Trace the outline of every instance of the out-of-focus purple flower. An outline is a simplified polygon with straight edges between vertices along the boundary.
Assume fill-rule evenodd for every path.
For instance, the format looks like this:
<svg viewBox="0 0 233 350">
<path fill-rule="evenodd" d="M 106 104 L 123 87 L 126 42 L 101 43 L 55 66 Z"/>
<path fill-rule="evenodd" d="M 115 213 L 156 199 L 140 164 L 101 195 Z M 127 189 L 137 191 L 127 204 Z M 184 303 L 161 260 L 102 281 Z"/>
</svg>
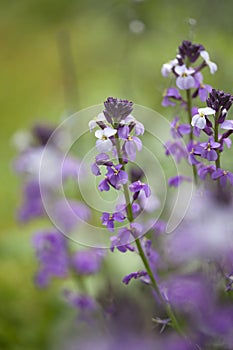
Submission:
<svg viewBox="0 0 233 350">
<path fill-rule="evenodd" d="M 59 226 L 59 227 L 62 231 L 69 232 L 80 225 L 83 222 L 87 222 L 90 218 L 90 211 L 88 207 L 84 204 L 78 201 L 73 200 L 69 200 L 61 199 L 53 203 L 53 208 L 52 206 L 51 211 L 53 214 L 53 218 Z"/>
<path fill-rule="evenodd" d="M 39 287 L 46 287 L 50 281 L 51 277 L 57 277 L 64 278 L 67 276 L 68 272 L 69 259 L 67 251 L 67 245 L 66 240 L 62 234 L 57 231 L 51 231 L 41 231 L 35 234 L 33 238 L 33 245 L 36 251 L 36 255 L 39 261 L 40 267 L 38 272 L 36 275 L 36 282 Z"/>
<path fill-rule="evenodd" d="M 173 101 L 183 101 L 182 97 L 179 92 L 178 89 L 174 88 L 168 88 L 167 90 L 166 88 L 164 95 L 163 93 L 163 97 L 162 106 L 166 107 L 170 106 L 174 106 L 177 104 Z"/>
<path fill-rule="evenodd" d="M 117 123 L 118 123 L 122 120 L 123 120 L 132 112 L 133 108 L 133 103 L 127 100 L 123 100 L 111 97 L 109 97 L 104 103 L 105 109 L 103 112 L 108 122 L 112 124 Z"/>
<path fill-rule="evenodd" d="M 103 258 L 103 252 L 99 249 L 89 249 L 87 250 L 78 251 L 72 256 L 71 261 L 71 263 L 75 271 L 80 275 L 89 275 L 97 273 L 99 271 Z"/>
<path fill-rule="evenodd" d="M 125 253 L 127 250 L 134 251 L 134 247 L 130 244 L 131 241 L 139 237 L 140 234 L 142 229 L 140 224 L 136 223 L 131 223 L 129 228 L 126 227 L 119 229 L 118 234 L 117 236 L 114 236 L 110 238 L 111 242 L 111 244 L 110 248 L 112 252 L 114 251 L 115 247 L 121 252 Z"/>
<path fill-rule="evenodd" d="M 66 299 L 69 303 L 72 306 L 78 309 L 83 312 L 91 312 L 95 311 L 97 307 L 96 303 L 93 298 L 87 295 L 79 294 L 76 293 L 70 290 L 65 290 L 64 293 L 64 295 Z"/>
<path fill-rule="evenodd" d="M 186 159 L 188 155 L 188 153 L 186 149 L 183 144 L 179 141 L 173 141 L 175 142 L 169 141 L 165 143 L 165 154 L 168 155 L 173 155 L 177 163 L 179 163 L 183 157 L 184 158 Z"/>
<path fill-rule="evenodd" d="M 191 182 L 191 179 L 189 177 L 181 175 L 176 175 L 178 176 L 172 177 L 168 180 L 168 185 L 171 187 L 177 187 L 181 185 L 184 181 Z"/>
<path fill-rule="evenodd" d="M 215 165 L 206 165 L 202 163 L 197 166 L 197 173 L 199 177 L 203 180 L 205 180 L 207 175 L 209 174 L 211 175 L 216 169 Z"/>
<path fill-rule="evenodd" d="M 212 179 L 215 180 L 219 179 L 221 186 L 225 187 L 227 183 L 227 180 L 233 187 L 233 174 L 230 172 L 219 168 L 213 172 L 211 176 Z"/>
<path fill-rule="evenodd" d="M 114 221 L 121 222 L 123 222 L 125 219 L 125 215 L 121 212 L 116 212 L 111 214 L 106 212 L 105 211 L 102 215 L 102 224 L 106 226 L 110 232 L 114 232 Z"/>
<path fill-rule="evenodd" d="M 36 140 L 39 145 L 44 146 L 46 145 L 49 139 L 55 130 L 57 128 L 54 126 L 40 124 L 36 124 L 32 129 L 32 133 Z"/>
<path fill-rule="evenodd" d="M 146 194 L 145 195 L 147 199 L 151 194 L 151 191 L 149 185 L 143 183 L 139 180 L 133 183 L 129 186 L 130 191 L 134 193 L 134 195 L 133 197 L 135 201 L 138 197 L 141 190 L 142 191 Z"/>
<path fill-rule="evenodd" d="M 188 124 L 181 124 L 179 123 L 179 119 L 177 116 L 171 123 L 171 132 L 172 136 L 174 139 L 183 137 L 184 135 L 189 134 L 191 130 L 191 126 Z"/>
<path fill-rule="evenodd" d="M 26 222 L 34 218 L 40 217 L 44 215 L 45 213 L 41 197 L 39 182 L 37 181 L 30 181 L 25 183 L 23 191 L 24 196 L 24 200 L 23 203 L 20 207 L 17 215 L 19 220 L 23 222 Z"/>
<path fill-rule="evenodd" d="M 112 150 L 113 146 L 113 144 L 110 138 L 116 134 L 117 132 L 117 130 L 110 127 L 106 127 L 106 128 L 98 130 L 95 132 L 95 136 L 99 139 L 96 142 L 96 146 L 98 151 L 102 153 L 103 152 L 108 152 Z"/>
<path fill-rule="evenodd" d="M 145 271 L 139 271 L 131 273 L 130 274 L 125 276 L 122 281 L 124 284 L 128 285 L 131 280 L 134 279 L 139 279 L 141 277 L 147 276 L 147 272 Z"/>
<path fill-rule="evenodd" d="M 209 107 L 204 107 L 206 108 L 199 108 L 198 110 L 198 114 L 194 115 L 192 118 L 192 120 L 191 125 L 194 126 L 198 127 L 200 129 L 205 129 L 206 125 L 207 125 L 206 116 L 213 115 L 215 115 L 216 111 Z"/>
<path fill-rule="evenodd" d="M 130 131 L 129 126 L 125 125 L 125 126 L 119 128 L 118 131 L 119 138 L 120 138 L 125 141 L 123 145 L 123 150 L 131 161 L 135 160 L 136 156 L 136 152 L 137 150 L 140 151 L 142 150 L 142 143 L 140 139 L 138 137 L 130 135 Z"/>
<path fill-rule="evenodd" d="M 178 276 L 174 275 L 161 286 L 161 290 L 164 290 L 165 295 L 171 305 L 182 312 L 186 314 L 191 318 L 196 321 L 201 321 L 205 313 L 210 311 L 212 306 L 211 300 L 214 296 L 213 297 L 213 292 L 211 287 L 205 279 L 200 275 L 195 274 L 195 275 L 183 275 Z"/>
<path fill-rule="evenodd" d="M 207 51 L 203 50 L 200 53 L 200 55 L 203 59 L 208 67 L 209 67 L 211 75 L 212 74 L 214 74 L 217 70 L 217 66 L 214 62 L 210 61 L 209 54 Z"/>
<path fill-rule="evenodd" d="M 176 66 L 174 70 L 178 77 L 176 80 L 176 84 L 179 89 L 184 90 L 190 89 L 195 87 L 195 81 L 193 76 L 192 76 L 195 72 L 196 71 L 192 68 L 188 68 L 184 65 L 180 66 Z"/>
<path fill-rule="evenodd" d="M 218 153 L 216 152 L 216 148 L 217 149 L 221 146 L 220 143 L 214 141 L 214 138 L 211 136 L 208 141 L 209 142 L 200 143 L 199 147 L 203 148 L 200 154 L 201 157 L 206 159 L 210 161 L 215 161 L 218 157 Z"/>
</svg>

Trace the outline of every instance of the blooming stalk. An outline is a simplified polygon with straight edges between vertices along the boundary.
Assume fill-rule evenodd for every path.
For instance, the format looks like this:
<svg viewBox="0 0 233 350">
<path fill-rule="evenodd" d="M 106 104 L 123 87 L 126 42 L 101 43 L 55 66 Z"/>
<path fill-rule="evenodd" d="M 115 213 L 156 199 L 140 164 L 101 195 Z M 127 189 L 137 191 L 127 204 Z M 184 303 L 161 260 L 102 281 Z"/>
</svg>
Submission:
<svg viewBox="0 0 233 350">
<path fill-rule="evenodd" d="M 128 241 L 130 233 L 132 234 L 140 257 L 145 268 L 146 272 L 150 279 L 150 282 L 171 321 L 172 326 L 179 334 L 183 333 L 169 303 L 162 294 L 142 245 L 140 236 L 139 235 L 140 231 L 139 224 L 135 223 L 133 204 L 133 202 L 137 200 L 140 192 L 143 191 L 146 198 L 150 196 L 150 187 L 139 180 L 129 186 L 127 181 L 121 183 L 123 190 L 125 202 L 126 217 L 130 225 L 130 228 L 123 228 L 118 231 L 118 237 L 112 237 L 111 251 L 113 251 L 116 245 L 119 245 L 118 249 L 122 252 L 126 252 L 128 250 L 134 250 Z M 108 123 L 114 128 L 115 132 L 110 132 L 115 138 L 111 140 L 114 154 L 118 163 L 119 164 L 113 167 L 120 167 L 121 171 L 126 172 L 126 165 L 128 160 L 134 160 L 136 153 L 136 149 L 141 150 L 142 146 L 141 142 L 135 135 L 134 137 L 131 133 L 136 125 L 139 124 L 134 118 L 130 126 L 123 126 L 132 110 L 132 102 L 116 99 L 109 97 L 105 103 L 105 109 L 104 114 L 106 117 Z M 102 223 L 110 227 L 110 231 L 114 231 L 113 225 L 109 226 L 109 216 L 112 220 L 116 213 L 109 215 L 105 212 L 103 217 L 108 219 Z M 145 274 L 137 273 L 132 276 L 142 276 Z M 144 131 L 144 128 L 140 122 L 140 129 Z M 104 151 L 108 152 L 111 148 L 109 146 Z M 133 193 L 133 198 L 131 199 L 130 191 Z M 113 186 L 117 191 L 120 187 Z M 100 133 L 105 134 L 105 129 L 104 129 Z M 110 128 L 106 124 L 105 128 L 108 129 Z M 122 147 L 121 143 L 121 139 L 124 143 Z M 96 131 L 96 136 L 100 134 Z M 95 173 L 99 175 L 99 170 Z M 138 134 L 137 128 L 135 133 Z M 136 147 L 132 144 L 135 143 Z M 125 219 L 123 217 L 121 221 Z"/>
</svg>

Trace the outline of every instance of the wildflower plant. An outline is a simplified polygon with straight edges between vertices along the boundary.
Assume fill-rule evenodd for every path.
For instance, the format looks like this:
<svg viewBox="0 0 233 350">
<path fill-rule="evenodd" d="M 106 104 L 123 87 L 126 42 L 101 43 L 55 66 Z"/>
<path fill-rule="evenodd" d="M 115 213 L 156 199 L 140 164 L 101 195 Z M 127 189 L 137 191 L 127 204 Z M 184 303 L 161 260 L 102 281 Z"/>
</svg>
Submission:
<svg viewBox="0 0 233 350">
<path fill-rule="evenodd" d="M 203 73 L 206 68 L 212 74 L 216 73 L 217 65 L 210 60 L 209 54 L 203 46 L 189 41 L 183 41 L 175 58 L 162 66 L 161 74 L 175 84 L 164 92 L 162 105 L 180 112 L 170 123 L 170 140 L 164 142 L 165 155 L 173 157 L 178 173 L 168 179 L 168 187 L 176 187 L 179 195 L 170 218 L 166 205 L 161 217 L 157 218 L 156 211 L 160 204 L 155 194 L 161 185 L 158 180 L 158 189 L 148 180 L 146 168 L 153 165 L 138 166 L 137 161 L 145 148 L 142 140 L 149 128 L 136 118 L 136 109 L 132 101 L 110 97 L 105 101 L 101 111 L 85 125 L 93 147 L 90 166 L 83 174 L 81 163 L 77 158 L 69 155 L 59 145 L 65 138 L 60 129 L 58 133 L 48 128 L 35 128 L 30 143 L 22 149 L 15 163 L 15 169 L 24 179 L 24 201 L 19 212 L 20 221 L 27 221 L 37 217 L 45 217 L 46 212 L 55 226 L 38 232 L 32 237 L 39 265 L 35 280 L 40 287 L 46 287 L 54 277 L 65 279 L 69 277 L 77 282 L 78 288 L 66 288 L 63 294 L 69 304 L 79 310 L 82 320 L 92 322 L 97 308 L 104 317 L 103 324 L 118 335 L 113 339 L 108 335 L 105 339 L 94 340 L 91 346 L 96 349 L 108 347 L 119 349 L 120 344 L 127 347 L 154 349 L 218 349 L 231 350 L 233 342 L 232 330 L 233 320 L 232 292 L 233 288 L 232 230 L 233 224 L 232 214 L 233 204 L 232 188 L 233 184 L 233 173 L 224 167 L 224 150 L 231 147 L 231 135 L 233 131 L 233 121 L 229 117 L 233 99 L 232 95 L 213 88 L 204 82 Z M 101 266 L 107 264 L 107 253 L 118 255 L 120 259 L 128 254 L 139 258 L 140 267 L 121 277 L 124 287 L 136 288 L 135 280 L 141 282 L 151 299 L 152 310 L 149 321 L 156 327 L 146 340 L 127 332 L 134 322 L 131 313 L 125 321 L 125 314 L 114 319 L 114 306 L 105 307 L 97 290 L 90 294 L 86 289 L 85 279 L 99 273 L 106 293 L 108 276 L 101 275 Z M 98 212 L 98 225 L 93 221 L 91 211 L 84 196 L 65 198 L 62 189 L 70 179 L 76 183 L 83 180 L 94 184 L 99 201 L 106 194 L 114 194 L 117 200 Z M 81 250 L 73 249 L 65 236 L 73 239 L 72 232 L 82 233 L 84 221 L 92 228 L 97 244 L 91 244 L 85 235 L 85 244 L 92 246 Z M 71 116 L 69 121 L 73 134 L 73 143 L 78 136 Z M 100 231 L 107 237 L 107 246 L 98 242 Z M 186 173 L 179 170 L 183 159 L 191 172 Z M 119 313 L 125 309 L 130 310 L 130 302 L 126 298 Z M 117 330 L 107 321 L 116 320 Z M 154 129 L 150 120 L 150 132 Z M 82 175 L 76 178 L 80 168 Z M 190 201 L 187 192 L 193 194 Z M 180 189 L 185 185 L 185 193 Z M 164 153 L 161 146 L 160 153 Z"/>
</svg>

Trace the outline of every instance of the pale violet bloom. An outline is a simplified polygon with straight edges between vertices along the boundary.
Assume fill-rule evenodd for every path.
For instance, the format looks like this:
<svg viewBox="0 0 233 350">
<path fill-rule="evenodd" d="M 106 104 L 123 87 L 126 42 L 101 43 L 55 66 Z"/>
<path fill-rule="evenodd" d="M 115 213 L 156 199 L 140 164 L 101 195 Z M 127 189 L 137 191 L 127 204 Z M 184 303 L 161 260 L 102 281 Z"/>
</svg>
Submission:
<svg viewBox="0 0 233 350">
<path fill-rule="evenodd" d="M 123 126 L 124 125 L 129 125 L 131 122 L 135 124 L 134 129 L 135 136 L 136 135 L 143 135 L 145 130 L 144 126 L 141 122 L 137 121 L 135 117 L 134 118 L 131 114 L 129 115 L 124 119 L 126 120 L 123 120 L 119 123 Z"/>
<path fill-rule="evenodd" d="M 181 66 L 176 66 L 175 68 L 175 72 L 178 76 L 176 82 L 177 87 L 182 90 L 185 90 L 196 87 L 195 86 L 195 80 L 193 76 L 191 75 L 195 73 L 195 70 L 192 68 L 188 68 L 184 65 Z"/>
<path fill-rule="evenodd" d="M 178 63 L 178 62 L 177 58 L 174 59 L 166 63 L 164 63 L 161 69 L 161 73 L 164 77 L 168 77 L 170 74 L 172 70 Z"/>
<path fill-rule="evenodd" d="M 106 122 L 106 117 L 105 119 L 104 113 L 100 113 L 99 115 L 89 122 L 89 127 L 90 131 L 94 131 L 93 130 L 97 125 L 98 127 L 97 122 Z"/>
<path fill-rule="evenodd" d="M 215 115 L 216 111 L 213 109 L 209 107 L 205 107 L 207 108 L 199 108 L 198 110 L 198 114 L 194 115 L 192 119 L 191 125 L 194 127 L 196 126 L 197 127 L 200 129 L 204 129 L 206 126 L 206 118 L 204 117 L 211 115 Z"/>
<path fill-rule="evenodd" d="M 111 151 L 113 146 L 112 142 L 109 138 L 117 133 L 117 130 L 114 129 L 110 127 L 106 127 L 105 129 L 98 130 L 95 132 L 95 136 L 99 139 L 96 142 L 96 146 L 99 152 L 106 152 Z"/>
<path fill-rule="evenodd" d="M 210 60 L 209 55 L 207 51 L 204 50 L 200 52 L 200 55 L 208 66 L 210 70 L 210 73 L 213 74 L 217 71 L 217 67 L 216 63 L 215 63 L 211 61 Z"/>
<path fill-rule="evenodd" d="M 221 129 L 229 130 L 233 130 L 233 120 L 225 120 L 221 125 Z"/>
</svg>

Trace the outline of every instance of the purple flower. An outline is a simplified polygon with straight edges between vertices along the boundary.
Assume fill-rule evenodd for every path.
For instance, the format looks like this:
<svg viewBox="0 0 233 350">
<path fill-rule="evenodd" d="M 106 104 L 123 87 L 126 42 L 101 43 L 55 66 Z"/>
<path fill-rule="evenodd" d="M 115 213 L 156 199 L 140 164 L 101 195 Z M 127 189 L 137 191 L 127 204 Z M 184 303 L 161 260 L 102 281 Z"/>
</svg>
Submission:
<svg viewBox="0 0 233 350">
<path fill-rule="evenodd" d="M 69 304 L 82 312 L 86 313 L 87 312 L 91 312 L 95 311 L 97 307 L 96 303 L 90 296 L 81 294 L 78 294 L 70 290 L 65 290 L 64 293 L 64 295 Z"/>
<path fill-rule="evenodd" d="M 124 284 L 128 285 L 131 280 L 133 279 L 137 279 L 144 276 L 147 276 L 147 272 L 145 271 L 139 271 L 131 273 L 130 274 L 125 276 L 122 281 Z"/>
<path fill-rule="evenodd" d="M 209 53 L 207 51 L 203 50 L 200 53 L 200 55 L 203 59 L 204 60 L 206 65 L 209 67 L 211 75 L 212 74 L 214 74 L 217 70 L 217 65 L 213 62 L 211 61 L 209 57 Z"/>
<path fill-rule="evenodd" d="M 128 182 L 128 174 L 123 170 L 121 170 L 123 165 L 119 164 L 115 166 L 108 166 L 107 168 L 107 172 L 104 179 L 101 181 L 98 187 L 100 191 L 109 191 L 110 187 L 110 185 L 116 189 L 119 190 L 121 186 L 122 185 Z"/>
<path fill-rule="evenodd" d="M 102 165 L 108 166 L 112 166 L 113 164 L 110 160 L 109 156 L 105 153 L 101 153 L 97 155 L 95 159 L 95 163 L 93 163 L 91 167 L 92 173 L 96 176 L 102 175 L 101 174 L 101 172 L 99 166 Z"/>
<path fill-rule="evenodd" d="M 118 234 L 117 236 L 114 236 L 110 238 L 111 242 L 111 244 L 110 248 L 112 252 L 114 251 L 115 247 L 121 252 L 125 253 L 127 250 L 134 251 L 134 249 L 131 245 L 130 242 L 136 238 L 138 238 L 140 234 L 142 229 L 140 224 L 135 223 L 131 223 L 129 228 L 126 227 L 119 229 Z M 132 234 L 132 239 L 131 237 Z"/>
<path fill-rule="evenodd" d="M 178 62 L 177 58 L 176 58 L 172 60 L 163 64 L 161 69 L 161 73 L 164 77 L 168 77 L 172 71 L 174 67 L 178 64 Z"/>
<path fill-rule="evenodd" d="M 207 165 L 200 163 L 202 164 L 198 165 L 197 169 L 197 173 L 199 177 L 203 180 L 205 180 L 207 175 L 209 174 L 211 175 L 216 169 L 217 168 L 213 165 Z"/>
<path fill-rule="evenodd" d="M 202 148 L 201 154 L 200 152 L 201 157 L 206 159 L 210 161 L 214 161 L 218 158 L 218 154 L 215 150 L 219 148 L 221 146 L 220 143 L 214 141 L 214 138 L 211 136 L 208 141 L 209 142 L 202 143 L 198 146 Z"/>
<path fill-rule="evenodd" d="M 181 185 L 184 181 L 191 182 L 191 179 L 188 177 L 182 175 L 178 175 L 174 177 L 171 177 L 168 181 L 168 185 L 171 187 L 177 187 Z"/>
<path fill-rule="evenodd" d="M 88 207 L 80 201 L 61 199 L 53 203 L 53 208 L 52 206 L 51 211 L 53 214 L 53 219 L 57 224 L 61 231 L 69 232 L 71 231 L 75 228 L 79 226 L 83 222 L 87 222 L 90 218 L 90 211 Z"/>
<path fill-rule="evenodd" d="M 31 181 L 25 183 L 23 191 L 24 193 L 24 199 L 23 203 L 18 211 L 18 219 L 23 222 L 26 222 L 32 219 L 43 216 L 45 213 L 41 197 L 40 187 L 38 181 Z"/>
<path fill-rule="evenodd" d="M 194 165 L 196 165 L 200 163 L 196 158 L 195 156 L 198 155 L 200 155 L 201 150 L 202 150 L 199 145 L 200 144 L 192 141 L 190 141 L 187 146 L 187 149 L 189 153 L 188 160 L 189 164 Z"/>
<path fill-rule="evenodd" d="M 233 130 L 233 120 L 225 120 L 221 125 L 221 129 L 229 130 Z"/>
<path fill-rule="evenodd" d="M 221 186 L 225 187 L 228 180 L 233 187 L 233 174 L 230 172 L 219 168 L 213 172 L 211 176 L 212 179 L 215 180 L 219 179 Z"/>
<path fill-rule="evenodd" d="M 130 135 L 130 130 L 129 126 L 125 125 L 125 126 L 119 128 L 118 131 L 119 138 L 120 138 L 125 141 L 123 146 L 123 150 L 131 161 L 133 161 L 136 157 L 136 150 L 141 151 L 142 149 L 142 143 L 140 139 L 138 137 Z"/>
<path fill-rule="evenodd" d="M 123 120 L 132 112 L 133 108 L 133 103 L 127 100 L 123 100 L 111 97 L 109 97 L 104 103 L 105 109 L 103 112 L 105 116 L 105 117 L 110 124 L 118 123 L 122 120 Z"/>
<path fill-rule="evenodd" d="M 179 89 L 173 88 L 168 88 L 165 92 L 163 96 L 162 106 L 166 107 L 170 106 L 174 106 L 176 105 L 174 101 L 182 101 L 182 98 L 178 90 Z"/>
<path fill-rule="evenodd" d="M 80 275 L 89 275 L 97 273 L 99 271 L 103 257 L 103 254 L 101 250 L 97 249 L 87 249 L 89 250 L 84 250 L 76 252 L 72 257 L 71 259 L 71 263 L 75 271 Z"/>
<path fill-rule="evenodd" d="M 125 220 L 125 216 L 124 214 L 120 212 L 116 212 L 112 214 L 110 214 L 106 212 L 105 211 L 102 215 L 102 224 L 106 226 L 110 232 L 114 232 L 114 221 L 123 222 Z"/>
<path fill-rule="evenodd" d="M 181 124 L 179 123 L 179 119 L 177 116 L 171 123 L 171 132 L 172 136 L 174 139 L 183 137 L 185 134 L 189 134 L 191 130 L 191 126 L 188 124 Z"/>
<path fill-rule="evenodd" d="M 192 76 L 195 72 L 195 70 L 191 68 L 188 68 L 184 65 L 180 66 L 176 66 L 174 70 L 178 77 L 176 80 L 176 84 L 179 89 L 184 90 L 190 89 L 195 87 L 195 81 L 193 76 Z"/>
<path fill-rule="evenodd" d="M 66 277 L 68 273 L 68 257 L 66 240 L 62 234 L 57 231 L 42 231 L 35 234 L 33 238 L 33 245 L 36 250 L 36 254 L 40 264 L 40 268 L 36 276 L 36 282 L 38 286 L 43 287 L 47 286 L 50 281 L 51 277 L 55 276 L 62 278 Z"/>
<path fill-rule="evenodd" d="M 180 162 L 182 158 L 187 158 L 188 154 L 186 149 L 180 141 L 174 141 L 176 142 L 169 141 L 167 143 L 166 141 L 165 147 L 166 151 L 165 152 L 166 155 L 173 155 L 177 163 L 179 163 Z"/>
<path fill-rule="evenodd" d="M 147 199 L 151 194 L 151 191 L 149 185 L 143 183 L 139 180 L 133 183 L 129 186 L 130 191 L 134 193 L 134 195 L 133 197 L 135 201 L 138 197 L 141 190 L 142 191 L 146 194 L 145 195 Z"/>
<path fill-rule="evenodd" d="M 192 97 L 194 98 L 198 95 L 201 101 L 204 102 L 205 102 L 207 98 L 209 93 L 212 91 L 212 87 L 209 85 L 203 83 L 203 77 L 201 73 L 202 72 L 197 72 L 194 76 L 197 89 L 193 94 Z"/>
</svg>

